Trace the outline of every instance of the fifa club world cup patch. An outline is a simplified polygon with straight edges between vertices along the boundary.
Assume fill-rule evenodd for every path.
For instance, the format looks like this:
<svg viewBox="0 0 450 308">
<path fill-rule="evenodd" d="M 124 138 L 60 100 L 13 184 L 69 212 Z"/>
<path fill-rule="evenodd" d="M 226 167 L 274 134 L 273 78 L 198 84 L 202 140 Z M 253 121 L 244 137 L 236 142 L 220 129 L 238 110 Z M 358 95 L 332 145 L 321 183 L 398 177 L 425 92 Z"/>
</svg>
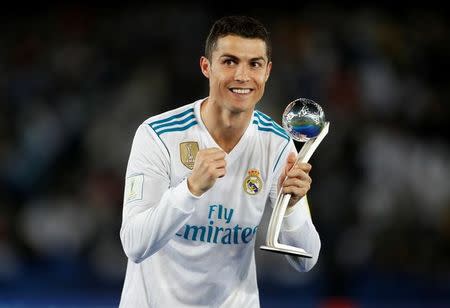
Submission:
<svg viewBox="0 0 450 308">
<path fill-rule="evenodd" d="M 128 203 L 137 200 L 141 200 L 143 196 L 143 189 L 144 175 L 142 174 L 135 174 L 130 176 L 126 179 L 125 190 L 125 197 L 126 203 Z"/>
<path fill-rule="evenodd" d="M 260 174 L 259 170 L 255 169 L 249 169 L 247 173 L 248 173 L 248 176 L 244 179 L 243 186 L 244 191 L 250 195 L 255 195 L 262 190 L 263 186 L 263 183 Z"/>
<path fill-rule="evenodd" d="M 191 170 L 193 169 L 195 161 L 195 158 L 199 150 L 199 147 L 198 142 L 190 141 L 191 142 L 186 142 L 180 143 L 180 159 L 184 166 Z"/>
</svg>

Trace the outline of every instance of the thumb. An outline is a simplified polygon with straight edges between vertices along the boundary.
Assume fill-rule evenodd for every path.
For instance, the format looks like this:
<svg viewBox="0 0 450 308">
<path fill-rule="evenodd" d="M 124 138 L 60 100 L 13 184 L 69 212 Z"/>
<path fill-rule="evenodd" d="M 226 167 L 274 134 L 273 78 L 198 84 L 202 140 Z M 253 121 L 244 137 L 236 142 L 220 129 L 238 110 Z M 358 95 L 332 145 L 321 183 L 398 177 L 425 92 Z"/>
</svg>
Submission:
<svg viewBox="0 0 450 308">
<path fill-rule="evenodd" d="M 288 155 L 286 162 L 285 168 L 284 170 L 284 174 L 285 176 L 292 167 L 293 167 L 296 162 L 297 155 L 295 153 L 291 152 Z"/>
<path fill-rule="evenodd" d="M 280 188 L 287 175 L 287 174 L 289 171 L 294 165 L 296 161 L 297 156 L 294 152 L 290 152 L 287 157 L 285 166 L 284 167 L 279 179 L 278 186 L 280 190 Z"/>
</svg>

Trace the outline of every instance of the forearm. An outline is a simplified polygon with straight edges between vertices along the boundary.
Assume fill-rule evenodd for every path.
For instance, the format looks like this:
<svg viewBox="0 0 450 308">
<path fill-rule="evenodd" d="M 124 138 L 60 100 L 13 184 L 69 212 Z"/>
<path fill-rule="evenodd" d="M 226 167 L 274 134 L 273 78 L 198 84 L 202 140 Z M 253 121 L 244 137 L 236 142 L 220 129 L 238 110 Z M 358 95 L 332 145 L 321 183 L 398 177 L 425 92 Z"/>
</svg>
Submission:
<svg viewBox="0 0 450 308">
<path fill-rule="evenodd" d="M 300 200 L 295 209 L 285 217 L 283 223 L 280 235 L 280 239 L 282 243 L 302 248 L 313 256 L 312 258 L 304 258 L 287 256 L 289 263 L 297 270 L 303 272 L 311 270 L 317 262 L 321 246 L 321 243 L 319 235 L 311 219 L 308 204 L 306 198 Z"/>
<path fill-rule="evenodd" d="M 123 248 L 128 258 L 134 262 L 138 263 L 150 256 L 163 247 L 187 221 L 195 209 L 195 203 L 198 199 L 190 194 L 187 190 L 186 180 L 175 187 L 164 192 L 158 204 L 148 207 L 144 210 L 140 210 L 140 206 L 134 207 L 132 203 L 125 206 L 124 211 L 122 227 L 120 233 Z"/>
</svg>

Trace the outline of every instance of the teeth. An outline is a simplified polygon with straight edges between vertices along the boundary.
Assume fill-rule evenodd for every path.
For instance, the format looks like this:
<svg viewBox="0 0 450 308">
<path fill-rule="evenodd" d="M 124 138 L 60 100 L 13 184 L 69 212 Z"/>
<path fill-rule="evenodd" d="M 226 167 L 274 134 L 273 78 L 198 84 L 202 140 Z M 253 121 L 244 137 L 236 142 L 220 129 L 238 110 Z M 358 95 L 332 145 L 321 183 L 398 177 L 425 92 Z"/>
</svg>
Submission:
<svg viewBox="0 0 450 308">
<path fill-rule="evenodd" d="M 250 93 L 250 89 L 238 89 L 234 88 L 230 90 L 232 90 L 232 92 L 240 94 L 246 94 Z"/>
</svg>

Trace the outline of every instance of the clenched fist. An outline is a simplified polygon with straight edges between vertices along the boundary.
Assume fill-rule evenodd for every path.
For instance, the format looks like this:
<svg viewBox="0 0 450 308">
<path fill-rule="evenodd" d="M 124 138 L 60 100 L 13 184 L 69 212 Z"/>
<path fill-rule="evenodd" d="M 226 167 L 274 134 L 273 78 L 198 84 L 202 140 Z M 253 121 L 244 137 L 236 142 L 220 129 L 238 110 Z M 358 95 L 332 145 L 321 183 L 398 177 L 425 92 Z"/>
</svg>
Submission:
<svg viewBox="0 0 450 308">
<path fill-rule="evenodd" d="M 188 187 L 193 195 L 200 196 L 211 188 L 219 177 L 223 177 L 226 172 L 226 163 L 225 159 L 226 153 L 222 150 L 218 148 L 207 148 L 199 151 L 196 156 L 192 174 L 187 181 Z"/>
</svg>

